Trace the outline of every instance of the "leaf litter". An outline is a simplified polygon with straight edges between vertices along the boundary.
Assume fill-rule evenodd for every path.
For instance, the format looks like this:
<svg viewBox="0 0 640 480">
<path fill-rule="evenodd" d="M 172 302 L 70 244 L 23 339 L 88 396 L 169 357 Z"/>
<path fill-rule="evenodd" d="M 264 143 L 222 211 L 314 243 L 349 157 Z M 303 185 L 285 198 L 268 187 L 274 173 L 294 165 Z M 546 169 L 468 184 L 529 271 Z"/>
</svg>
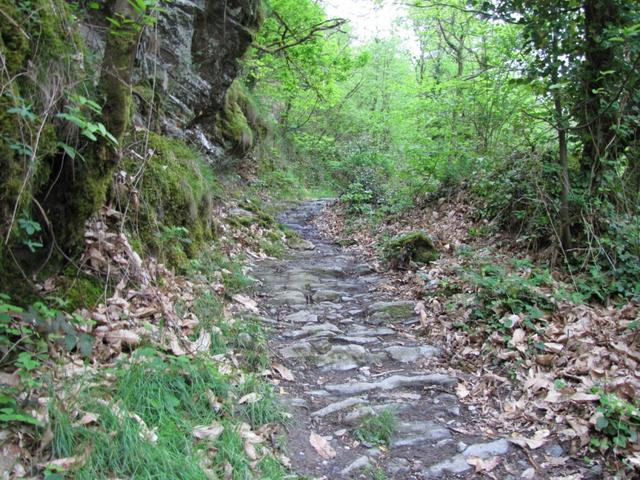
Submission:
<svg viewBox="0 0 640 480">
<path fill-rule="evenodd" d="M 387 271 L 390 280 L 383 288 L 400 298 L 415 299 L 419 324 L 414 327 L 414 332 L 427 338 L 430 344 L 440 344 L 448 355 L 442 362 L 464 373 L 456 390 L 457 398 L 483 413 L 475 428 L 479 431 L 492 427 L 526 450 L 536 450 L 553 441 L 560 441 L 568 445 L 567 454 L 577 459 L 587 452 L 592 458 L 596 452 L 588 450 L 591 439 L 600 435 L 596 427 L 601 397 L 596 390 L 601 389 L 633 405 L 640 396 L 640 349 L 638 345 L 639 330 L 634 327 L 640 322 L 640 306 L 637 300 L 621 305 L 575 304 L 556 295 L 565 285 L 554 278 L 549 286 L 537 288 L 535 292 L 555 307 L 549 312 L 539 312 L 535 330 L 531 329 L 524 314 L 505 312 L 501 324 L 510 326 L 501 333 L 473 327 L 472 310 L 479 291 L 461 272 L 477 269 L 478 260 L 509 269 L 513 258 L 523 253 L 507 235 L 495 235 L 485 238 L 471 237 L 469 233 L 487 225 L 486 221 L 472 221 L 474 208 L 461 193 L 449 198 L 442 198 L 429 208 L 416 208 L 379 224 L 374 228 L 364 224 L 347 227 L 347 210 L 339 203 L 329 206 L 313 223 L 325 236 L 337 239 L 365 256 L 374 269 L 381 271 L 386 268 L 379 255 L 381 239 L 416 230 L 428 231 L 442 256 L 432 263 L 402 271 Z M 618 458 L 630 465 L 640 469 L 640 442 L 631 440 L 625 447 L 615 447 Z M 553 459 L 558 466 L 566 463 L 567 456 Z M 460 325 L 472 325 L 471 330 L 466 330 Z M 573 474 L 556 478 L 572 479 Z M 558 271 L 553 277 L 563 278 Z"/>
</svg>

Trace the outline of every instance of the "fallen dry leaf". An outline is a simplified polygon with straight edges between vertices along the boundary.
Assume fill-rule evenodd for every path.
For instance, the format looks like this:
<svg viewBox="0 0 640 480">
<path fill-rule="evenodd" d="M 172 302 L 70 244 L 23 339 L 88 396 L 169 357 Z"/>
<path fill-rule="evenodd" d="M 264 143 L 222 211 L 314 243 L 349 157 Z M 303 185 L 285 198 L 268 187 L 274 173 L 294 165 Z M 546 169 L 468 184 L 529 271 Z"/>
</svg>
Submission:
<svg viewBox="0 0 640 480">
<path fill-rule="evenodd" d="M 456 388 L 456 394 L 458 398 L 463 399 L 469 396 L 470 394 L 469 390 L 466 387 L 463 383 L 459 383 Z"/>
<path fill-rule="evenodd" d="M 259 310 L 257 306 L 257 302 L 250 298 L 244 295 L 240 294 L 236 294 L 232 296 L 233 300 L 244 307 L 248 310 L 254 313 L 259 313 Z"/>
<path fill-rule="evenodd" d="M 315 433 L 316 432 L 311 432 L 309 439 L 310 443 L 321 457 L 325 459 L 331 459 L 335 457 L 336 453 L 327 440 L 323 437 Z"/>
<path fill-rule="evenodd" d="M 531 449 L 535 449 L 539 448 L 547 442 L 546 438 L 550 436 L 550 431 L 547 429 L 543 429 L 535 432 L 532 438 L 527 438 L 519 435 L 515 435 L 509 438 L 509 441 L 521 447 L 527 447 Z"/>
<path fill-rule="evenodd" d="M 195 427 L 192 433 L 195 438 L 201 440 L 205 440 L 213 442 L 224 432 L 224 428 L 219 422 L 215 422 L 208 426 L 201 426 Z"/>
<path fill-rule="evenodd" d="M 501 458 L 497 456 L 494 456 L 487 459 L 483 459 L 480 457 L 475 456 L 471 456 L 466 459 L 467 463 L 475 467 L 475 472 L 489 472 L 496 468 L 501 462 Z"/>
<path fill-rule="evenodd" d="M 274 364 L 273 366 L 272 364 L 272 369 L 279 374 L 281 378 L 287 381 L 292 381 L 296 380 L 292 372 L 286 367 L 280 364 Z"/>
<path fill-rule="evenodd" d="M 85 425 L 97 422 L 98 418 L 99 420 L 99 415 L 91 412 L 86 412 L 80 419 L 77 423 L 79 425 Z"/>
<path fill-rule="evenodd" d="M 106 340 L 111 344 L 115 346 L 125 346 L 131 348 L 138 346 L 140 344 L 141 340 L 140 336 L 136 333 L 132 331 L 128 330 L 121 329 L 108 332 L 105 336 Z"/>
<path fill-rule="evenodd" d="M 261 398 L 261 396 L 255 392 L 254 392 L 247 394 L 242 397 L 238 400 L 238 404 L 242 404 L 246 403 L 251 404 L 258 402 Z"/>
<path fill-rule="evenodd" d="M 80 467 L 85 464 L 91 453 L 92 447 L 91 445 L 87 445 L 82 453 L 82 454 L 75 456 L 62 458 L 51 461 L 45 464 L 41 464 L 41 467 L 46 469 L 67 470 Z"/>
</svg>

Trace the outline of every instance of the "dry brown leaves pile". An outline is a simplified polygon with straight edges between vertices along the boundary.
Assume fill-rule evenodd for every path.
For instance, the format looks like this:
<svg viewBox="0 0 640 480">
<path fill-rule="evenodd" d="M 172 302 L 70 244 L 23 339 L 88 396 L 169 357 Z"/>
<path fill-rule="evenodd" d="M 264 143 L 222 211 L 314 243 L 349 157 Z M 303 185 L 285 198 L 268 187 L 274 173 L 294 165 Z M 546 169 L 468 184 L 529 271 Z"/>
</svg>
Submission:
<svg viewBox="0 0 640 480">
<path fill-rule="evenodd" d="M 81 268 L 84 272 L 104 280 L 106 284 L 114 285 L 109 298 L 90 311 L 85 309 L 79 312 L 83 317 L 92 319 L 96 325 L 84 327 L 85 332 L 95 336 L 94 357 L 103 361 L 116 356 L 124 350 L 131 351 L 145 339 L 176 355 L 184 355 L 207 351 L 211 342 L 210 335 L 203 333 L 194 341 L 189 339 L 200 322 L 191 310 L 194 301 L 201 291 L 213 289 L 217 294 L 225 294 L 225 288 L 222 282 L 223 271 L 215 272 L 218 280 L 215 284 L 205 284 L 192 281 L 171 271 L 153 257 L 142 259 L 130 244 L 126 235 L 120 231 L 121 213 L 109 207 L 103 207 L 99 215 L 87 223 L 85 234 L 85 251 L 80 261 Z M 261 243 L 271 230 L 257 223 L 246 226 L 230 225 L 224 222 L 236 205 L 230 203 L 216 206 L 215 217 L 221 220 L 217 228 L 221 233 L 217 246 L 232 259 L 242 253 L 254 258 L 267 258 L 266 254 L 261 250 Z M 243 310 L 256 311 L 256 303 L 242 295 L 235 295 L 225 311 L 228 316 L 235 311 Z M 44 293 L 55 290 L 55 280 L 46 282 L 42 287 Z M 176 311 L 176 305 L 180 305 L 182 314 Z"/>
<path fill-rule="evenodd" d="M 436 285 L 446 282 L 456 285 L 458 290 L 472 295 L 475 288 L 458 275 L 460 265 L 468 264 L 469 259 L 458 255 L 458 247 L 464 244 L 472 246 L 476 252 L 492 262 L 505 264 L 515 253 L 499 246 L 504 238 L 470 239 L 469 230 L 481 226 L 471 220 L 472 207 L 460 197 L 447 201 L 442 200 L 432 209 L 415 209 L 372 230 L 364 221 L 349 226 L 345 209 L 338 204 L 326 210 L 315 225 L 330 238 L 354 242 L 350 248 L 358 249 L 379 267 L 377 245 L 380 238 L 418 229 L 427 231 L 434 239 L 442 255 L 437 262 L 414 271 L 389 272 L 390 281 L 383 288 L 399 296 L 417 299 L 416 313 L 420 315 L 420 331 L 433 343 L 439 343 L 447 354 L 449 363 L 464 372 L 456 393 L 462 401 L 471 405 L 481 414 L 475 428 L 486 433 L 500 432 L 509 436 L 513 442 L 527 449 L 536 449 L 553 440 L 567 441 L 574 456 L 584 451 L 595 432 L 600 396 L 594 393 L 593 387 L 600 387 L 634 404 L 640 396 L 640 353 L 637 329 L 627 328 L 640 318 L 640 307 L 636 301 L 620 307 L 596 305 L 574 304 L 564 301 L 557 305 L 556 311 L 543 317 L 537 333 L 525 328 L 522 315 L 510 315 L 512 326 L 509 335 L 476 331 L 466 332 L 453 326 L 460 321 L 468 324 L 472 306 L 462 301 L 454 310 L 445 306 L 451 299 L 436 290 Z M 636 442 L 617 452 L 631 465 L 640 466 L 640 444 Z M 550 288 L 544 293 L 551 299 L 554 291 Z"/>
</svg>

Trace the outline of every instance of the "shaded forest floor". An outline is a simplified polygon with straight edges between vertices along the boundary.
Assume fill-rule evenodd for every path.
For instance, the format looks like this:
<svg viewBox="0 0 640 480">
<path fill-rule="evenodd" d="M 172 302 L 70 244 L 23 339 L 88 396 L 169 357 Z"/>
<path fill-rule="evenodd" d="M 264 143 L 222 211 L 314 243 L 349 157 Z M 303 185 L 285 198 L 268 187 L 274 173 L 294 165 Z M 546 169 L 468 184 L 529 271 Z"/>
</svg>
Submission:
<svg viewBox="0 0 640 480">
<path fill-rule="evenodd" d="M 466 364 L 452 360 L 454 352 L 436 336 L 437 345 L 429 345 L 419 314 L 430 308 L 413 300 L 414 292 L 398 286 L 402 280 L 377 270 L 376 262 L 357 248 L 346 249 L 338 244 L 336 235 L 320 235 L 317 225 L 325 225 L 324 232 L 344 230 L 333 205 L 321 212 L 326 202 L 307 202 L 280 216 L 284 224 L 301 234 L 308 242 L 303 250 L 288 256 L 284 261 L 272 259 L 259 262 L 253 271 L 262 283 L 256 291 L 262 298 L 262 322 L 271 327 L 269 347 L 286 375 L 280 383 L 280 397 L 290 410 L 293 420 L 288 427 L 287 452 L 295 472 L 313 478 L 411 479 L 416 478 L 456 478 L 476 475 L 497 478 L 599 478 L 602 466 L 581 464 L 570 458 L 570 446 L 547 431 L 532 451 L 526 444 L 528 431 L 517 437 L 510 435 L 519 424 L 504 425 L 491 413 L 489 402 L 492 392 L 485 391 L 480 395 L 470 394 L 467 389 L 481 388 Z M 482 376 L 494 382 L 502 377 L 485 370 Z"/>
<path fill-rule="evenodd" d="M 495 478 L 631 478 L 638 458 L 633 437 L 638 413 L 632 403 L 637 396 L 637 304 L 606 306 L 576 302 L 571 282 L 512 248 L 511 239 L 489 233 L 485 223 L 472 221 L 472 207 L 453 197 L 381 222 L 352 217 L 339 202 L 318 201 L 272 205 L 267 201 L 229 201 L 216 206 L 217 241 L 197 254 L 183 271 L 169 270 L 152 257 L 141 259 L 119 229 L 119 213 L 107 208 L 88 225 L 85 250 L 76 283 L 90 274 L 105 281 L 99 304 L 70 314 L 38 304 L 25 313 L 5 302 L 1 313 L 25 336 L 35 325 L 59 339 L 48 344 L 48 355 L 22 352 L 17 364 L 0 371 L 4 391 L 2 419 L 8 425 L 1 437 L 0 468 L 10 478 L 42 476 L 47 479 L 76 478 L 262 478 L 447 478 L 462 475 Z M 410 264 L 403 270 L 390 270 L 381 253 L 388 240 L 399 233 L 424 229 L 433 239 L 440 258 L 426 265 Z M 64 290 L 54 277 L 40 286 L 52 296 Z"/>
<path fill-rule="evenodd" d="M 640 313 L 637 302 L 608 306 L 578 301 L 574 278 L 542 266 L 548 259 L 527 255 L 526 245 L 515 245 L 511 237 L 489 233 L 487 222 L 473 220 L 473 206 L 464 202 L 464 192 L 455 197 L 440 199 L 429 207 L 410 211 L 386 221 L 373 223 L 348 215 L 345 207 L 338 205 L 325 211 L 314 223 L 323 233 L 364 258 L 378 270 L 386 270 L 381 254 L 383 244 L 400 233 L 421 230 L 430 234 L 442 256 L 430 265 L 412 265 L 406 270 L 387 272 L 378 289 L 386 295 L 415 300 L 416 318 L 407 332 L 442 350 L 445 365 L 461 373 L 455 393 L 461 403 L 478 414 L 464 426 L 474 432 L 503 436 L 523 449 L 531 465 L 524 478 L 543 478 L 552 467 L 572 464 L 570 458 L 580 458 L 581 468 L 560 478 L 610 477 L 616 473 L 623 479 L 639 461 L 635 432 L 639 413 L 634 405 L 640 385 L 637 374 L 640 357 L 637 347 L 637 329 Z M 558 455 L 550 458 L 549 450 Z"/>
</svg>

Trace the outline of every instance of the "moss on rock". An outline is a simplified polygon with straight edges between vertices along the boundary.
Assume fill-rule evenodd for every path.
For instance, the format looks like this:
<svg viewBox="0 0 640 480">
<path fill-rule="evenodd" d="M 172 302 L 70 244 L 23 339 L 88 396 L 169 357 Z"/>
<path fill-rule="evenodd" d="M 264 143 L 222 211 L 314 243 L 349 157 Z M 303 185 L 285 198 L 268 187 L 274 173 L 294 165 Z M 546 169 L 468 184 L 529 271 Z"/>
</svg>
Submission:
<svg viewBox="0 0 640 480">
<path fill-rule="evenodd" d="M 55 117 L 52 112 L 51 97 L 56 97 L 77 71 L 77 52 L 81 42 L 73 26 L 72 15 L 64 0 L 32 0 L 27 7 L 13 0 L 0 0 L 0 9 L 4 15 L 0 25 L 0 53 L 6 61 L 0 80 L 4 93 L 0 99 L 0 234 L 5 237 L 13 212 L 31 211 L 31 201 L 36 190 L 46 183 L 51 172 L 44 160 L 57 151 L 57 137 L 53 122 Z"/>
<path fill-rule="evenodd" d="M 171 246 L 166 253 L 170 264 L 184 263 L 187 257 L 195 254 L 203 242 L 215 238 L 213 218 L 213 195 L 221 190 L 212 171 L 205 163 L 201 156 L 182 141 L 165 137 L 154 133 L 149 133 L 149 147 L 154 153 L 147 163 L 140 187 L 140 205 L 131 220 L 130 230 L 136 244 L 146 248 L 155 254 L 160 254 L 170 242 Z M 184 233 L 184 238 L 163 240 L 167 233 L 180 226 L 188 231 Z M 128 158 L 125 162 L 125 169 L 133 175 L 139 168 L 138 162 Z M 179 249 L 184 249 L 186 255 L 180 254 Z"/>
<path fill-rule="evenodd" d="M 422 231 L 413 231 L 408 233 L 402 234 L 392 239 L 385 244 L 383 252 L 385 258 L 393 268 L 407 268 L 411 262 L 419 264 L 427 264 L 439 258 L 439 255 L 432 240 L 426 232 Z"/>
</svg>

